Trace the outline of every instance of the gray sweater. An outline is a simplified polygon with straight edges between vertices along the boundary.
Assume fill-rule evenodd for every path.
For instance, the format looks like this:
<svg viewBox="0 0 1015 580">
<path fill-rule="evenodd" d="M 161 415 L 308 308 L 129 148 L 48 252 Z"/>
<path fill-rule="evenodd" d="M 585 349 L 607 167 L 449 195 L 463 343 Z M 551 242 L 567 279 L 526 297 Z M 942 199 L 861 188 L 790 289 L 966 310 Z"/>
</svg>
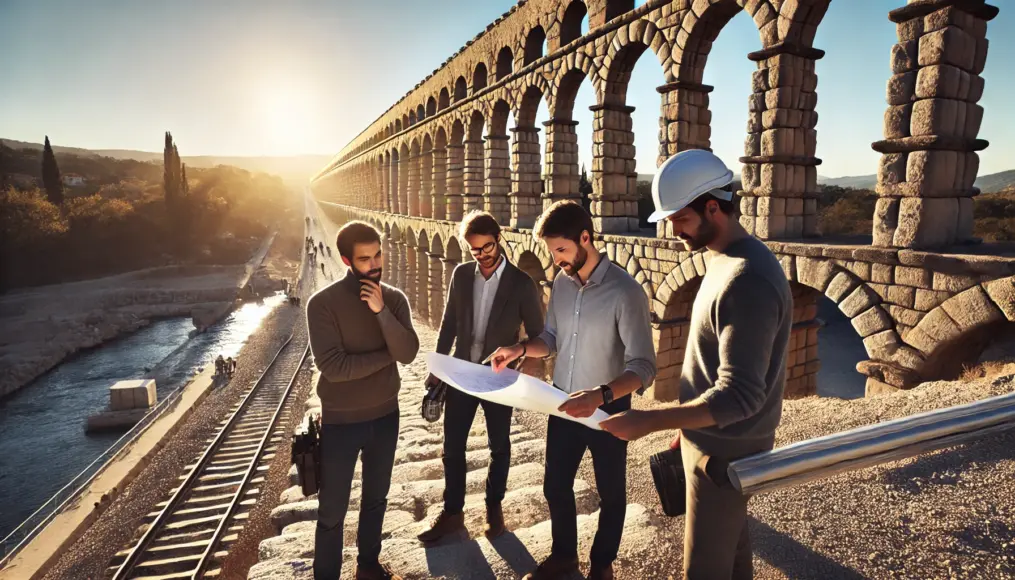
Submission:
<svg viewBox="0 0 1015 580">
<path fill-rule="evenodd" d="M 773 448 L 776 428 L 780 422 L 789 341 L 792 324 L 792 298 L 788 282 L 779 262 L 764 243 L 750 236 L 731 243 L 722 253 L 713 253 L 693 304 L 689 333 L 680 382 L 680 401 L 685 402 L 702 397 L 718 425 L 702 429 L 683 431 L 683 437 L 707 454 L 728 460 Z"/>
</svg>

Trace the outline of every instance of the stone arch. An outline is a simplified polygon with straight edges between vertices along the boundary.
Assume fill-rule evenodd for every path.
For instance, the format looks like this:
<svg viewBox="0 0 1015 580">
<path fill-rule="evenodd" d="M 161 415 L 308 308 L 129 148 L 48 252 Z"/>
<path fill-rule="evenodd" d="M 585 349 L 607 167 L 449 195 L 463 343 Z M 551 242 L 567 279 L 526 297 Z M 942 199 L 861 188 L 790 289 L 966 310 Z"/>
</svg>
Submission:
<svg viewBox="0 0 1015 580">
<path fill-rule="evenodd" d="M 428 98 L 426 106 L 425 115 L 427 118 L 437 113 L 437 100 L 432 96 Z"/>
<path fill-rule="evenodd" d="M 454 102 L 464 99 L 467 95 L 468 90 L 467 83 L 465 77 L 460 75 L 455 81 L 453 98 L 454 96 Z"/>
<path fill-rule="evenodd" d="M 443 87 L 440 92 L 438 97 L 437 106 L 438 111 L 445 109 L 449 106 L 450 102 L 450 98 L 449 93 L 447 87 Z"/>
<path fill-rule="evenodd" d="M 510 75 L 513 71 L 513 63 L 514 57 L 511 48 L 507 46 L 502 47 L 498 53 L 496 61 L 495 77 L 498 82 Z"/>
<path fill-rule="evenodd" d="M 488 129 L 488 135 L 499 136 L 504 136 L 507 132 L 507 122 L 511 112 L 511 107 L 505 100 L 499 99 L 495 103 L 490 116 L 490 121 Z"/>
<path fill-rule="evenodd" d="M 395 123 L 394 133 L 395 132 L 396 133 L 401 131 L 402 129 L 402 123 L 401 119 L 396 119 L 394 123 Z"/>
<path fill-rule="evenodd" d="M 556 90 L 549 107 L 551 117 L 560 120 L 568 120 L 572 119 L 575 100 L 582 83 L 587 80 L 593 84 L 594 90 L 596 86 L 596 80 L 591 68 L 591 62 L 584 58 L 576 58 L 575 67 L 560 73 L 553 83 Z M 599 91 L 596 89 L 597 101 Z"/>
<path fill-rule="evenodd" d="M 427 116 L 424 104 L 421 104 L 417 106 L 416 112 L 416 116 L 417 122 L 422 121 Z"/>
<path fill-rule="evenodd" d="M 655 45 L 660 47 L 655 54 L 662 68 L 663 76 L 667 83 L 674 79 L 667 66 L 665 66 L 669 51 L 665 36 L 653 23 L 643 20 L 629 24 L 629 30 L 642 32 L 633 36 L 629 33 L 615 35 L 611 47 L 618 49 L 610 64 L 600 71 L 604 85 L 601 102 L 610 105 L 625 105 L 627 87 L 634 68 L 644 52 L 651 51 L 650 46 Z M 643 41 L 647 37 L 653 39 L 647 44 Z"/>
<path fill-rule="evenodd" d="M 407 129 L 414 124 L 413 118 L 408 114 L 404 114 L 402 118 L 402 125 L 403 129 Z"/>
<path fill-rule="evenodd" d="M 452 128 L 450 134 L 450 145 L 460 146 L 462 144 L 465 134 L 463 122 L 459 119 L 455 119 L 452 125 Z"/>
<path fill-rule="evenodd" d="M 481 62 L 475 66 L 472 78 L 472 90 L 471 94 L 475 95 L 476 94 L 487 86 L 488 82 L 488 74 L 486 64 Z"/>
<path fill-rule="evenodd" d="M 526 37 L 523 51 L 523 66 L 530 64 L 543 56 L 544 52 L 544 46 L 546 39 L 546 34 L 542 26 L 537 25 L 530 30 Z"/>
<path fill-rule="evenodd" d="M 515 106 L 516 127 L 534 127 L 539 105 L 548 91 L 548 86 L 544 78 L 540 76 L 535 76 L 533 84 L 528 85 L 525 89 L 519 92 L 519 97 Z"/>
<path fill-rule="evenodd" d="M 743 9 L 739 0 L 721 0 L 713 2 L 699 0 L 694 3 L 694 8 L 686 13 L 680 27 L 687 32 L 687 39 L 683 44 L 674 46 L 674 61 L 679 63 L 679 78 L 684 82 L 701 83 L 706 63 L 712 44 L 728 22 Z"/>
<path fill-rule="evenodd" d="M 429 243 L 429 249 L 430 253 L 443 257 L 445 257 L 445 249 L 440 232 L 436 231 L 433 234 Z"/>
<path fill-rule="evenodd" d="M 560 45 L 564 46 L 576 40 L 582 36 L 581 24 L 588 13 L 585 3 L 581 0 L 572 0 L 567 6 L 561 19 L 560 26 Z"/>
<path fill-rule="evenodd" d="M 469 118 L 468 131 L 468 139 L 471 141 L 482 141 L 484 128 L 486 124 L 483 113 L 478 110 L 473 110 Z"/>
<path fill-rule="evenodd" d="M 918 324 L 906 334 L 906 341 L 923 354 L 923 360 L 914 370 L 924 379 L 954 378 L 960 373 L 964 365 L 970 362 L 981 353 L 1000 328 L 1011 326 L 1015 319 L 1015 275 L 973 286 L 948 298 L 921 318 Z"/>
<path fill-rule="evenodd" d="M 459 242 L 456 236 L 452 235 L 448 237 L 444 253 L 445 259 L 451 262 L 460 263 L 468 260 L 463 260 L 463 253 Z"/>
</svg>

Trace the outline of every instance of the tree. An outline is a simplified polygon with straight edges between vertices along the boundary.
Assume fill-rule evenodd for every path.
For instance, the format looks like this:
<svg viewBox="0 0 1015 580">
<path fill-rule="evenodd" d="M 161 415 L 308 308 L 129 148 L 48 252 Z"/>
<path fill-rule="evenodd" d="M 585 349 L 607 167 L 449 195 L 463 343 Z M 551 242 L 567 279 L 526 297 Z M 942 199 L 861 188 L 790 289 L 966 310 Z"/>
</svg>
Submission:
<svg viewBox="0 0 1015 580">
<path fill-rule="evenodd" d="M 46 135 L 42 163 L 42 177 L 48 200 L 54 205 L 58 206 L 62 204 L 64 199 L 60 172 L 48 137 Z"/>
<path fill-rule="evenodd" d="M 171 134 L 169 131 L 165 132 L 164 151 L 164 189 L 165 201 L 168 207 L 173 207 L 178 197 L 178 183 L 175 172 L 175 159 L 174 155 L 176 151 Z"/>
<path fill-rule="evenodd" d="M 581 199 L 581 203 L 586 210 L 589 210 L 591 206 L 590 201 L 590 196 L 593 192 L 593 186 L 588 178 L 585 166 L 581 165 L 581 172 L 579 178 L 579 192 Z"/>
</svg>

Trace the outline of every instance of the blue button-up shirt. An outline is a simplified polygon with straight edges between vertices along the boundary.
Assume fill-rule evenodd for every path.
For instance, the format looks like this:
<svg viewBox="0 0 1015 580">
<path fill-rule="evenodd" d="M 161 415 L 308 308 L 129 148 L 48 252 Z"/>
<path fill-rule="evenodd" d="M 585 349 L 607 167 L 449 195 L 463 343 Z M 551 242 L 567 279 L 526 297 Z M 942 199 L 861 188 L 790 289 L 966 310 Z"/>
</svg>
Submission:
<svg viewBox="0 0 1015 580">
<path fill-rule="evenodd" d="M 557 357 L 553 378 L 555 386 L 568 393 L 596 387 L 614 380 L 626 371 L 631 371 L 642 380 L 641 392 L 653 381 L 656 371 L 655 355 L 647 297 L 641 286 L 626 271 L 610 261 L 606 255 L 601 253 L 599 262 L 585 285 L 561 271 L 554 279 L 544 329 L 539 337 Z"/>
</svg>

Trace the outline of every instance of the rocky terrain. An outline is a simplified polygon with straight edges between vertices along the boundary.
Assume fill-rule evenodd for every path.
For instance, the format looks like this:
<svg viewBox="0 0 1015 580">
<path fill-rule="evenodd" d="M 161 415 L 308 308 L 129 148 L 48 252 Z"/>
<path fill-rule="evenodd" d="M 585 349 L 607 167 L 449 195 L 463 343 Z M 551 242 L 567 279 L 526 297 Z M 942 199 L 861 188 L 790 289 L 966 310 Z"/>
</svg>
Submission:
<svg viewBox="0 0 1015 580">
<path fill-rule="evenodd" d="M 275 292 L 282 284 L 260 267 L 270 246 L 270 238 L 247 264 L 231 266 L 171 266 L 148 269 L 86 281 L 52 285 L 10 292 L 0 297 L 0 397 L 16 390 L 57 365 L 68 356 L 143 327 L 160 318 L 187 316 L 192 318 L 197 329 L 201 330 L 229 313 L 237 299 L 251 296 L 240 291 L 250 282 L 255 293 Z M 271 273 L 294 270 L 295 266 L 287 262 L 272 267 Z"/>
<path fill-rule="evenodd" d="M 749 509 L 757 578 L 1015 578 L 1015 433 L 1009 432 L 974 443 L 754 497 Z M 440 509 L 443 486 L 440 452 L 442 423 L 426 423 L 417 412 L 426 366 L 420 357 L 403 368 L 401 433 L 385 525 L 386 536 L 382 558 L 407 578 L 518 578 L 550 552 L 550 527 L 542 487 L 545 417 L 517 412 L 512 433 L 512 466 L 504 508 L 510 532 L 490 543 L 482 534 L 484 478 L 489 457 L 481 412 L 469 439 L 466 519 L 470 534 L 427 548 L 414 538 Z M 913 390 L 853 401 L 815 398 L 787 401 L 777 446 L 932 409 L 960 404 L 1015 390 L 1010 374 L 997 379 L 928 383 Z M 684 520 L 662 516 L 648 466 L 648 456 L 666 448 L 673 434 L 659 433 L 630 444 L 628 471 L 629 504 L 621 553 L 616 565 L 618 579 L 680 578 Z M 312 579 L 313 535 L 317 499 L 303 497 L 291 470 L 292 486 L 283 493 L 271 516 L 279 535 L 261 542 L 258 564 L 249 570 L 250 580 Z M 579 517 L 580 550 L 585 570 L 597 518 L 597 503 L 591 461 L 587 454 L 575 485 Z M 358 500 L 357 482 L 346 523 L 345 576 L 353 577 Z M 418 327 L 424 352 L 434 346 L 434 332 Z M 312 395 L 306 406 L 311 411 L 320 404 Z M 647 407 L 657 404 L 641 398 L 636 406 Z"/>
</svg>

